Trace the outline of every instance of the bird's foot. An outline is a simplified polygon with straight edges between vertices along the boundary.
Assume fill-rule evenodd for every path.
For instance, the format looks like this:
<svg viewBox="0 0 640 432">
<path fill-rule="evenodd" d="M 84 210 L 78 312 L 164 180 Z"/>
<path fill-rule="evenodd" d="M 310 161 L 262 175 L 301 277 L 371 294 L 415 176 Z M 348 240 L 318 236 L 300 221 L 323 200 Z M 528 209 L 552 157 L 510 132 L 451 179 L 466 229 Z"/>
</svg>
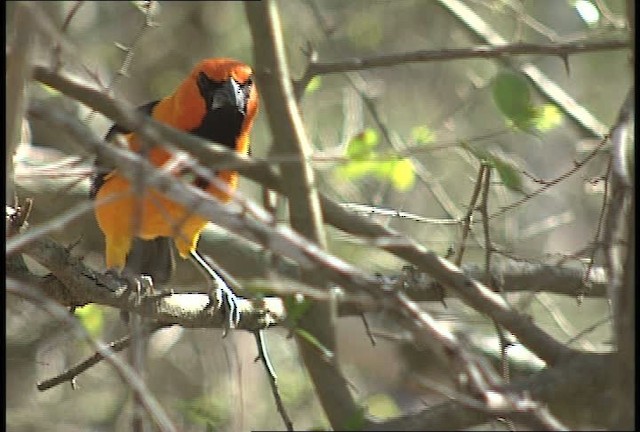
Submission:
<svg viewBox="0 0 640 432">
<path fill-rule="evenodd" d="M 215 288 L 209 293 L 210 301 L 210 306 L 215 305 L 216 310 L 220 310 L 224 314 L 225 318 L 223 326 L 223 337 L 226 336 L 229 329 L 237 328 L 240 320 L 240 312 L 238 307 L 239 299 L 233 291 L 227 284 L 220 280 L 216 280 Z"/>
</svg>

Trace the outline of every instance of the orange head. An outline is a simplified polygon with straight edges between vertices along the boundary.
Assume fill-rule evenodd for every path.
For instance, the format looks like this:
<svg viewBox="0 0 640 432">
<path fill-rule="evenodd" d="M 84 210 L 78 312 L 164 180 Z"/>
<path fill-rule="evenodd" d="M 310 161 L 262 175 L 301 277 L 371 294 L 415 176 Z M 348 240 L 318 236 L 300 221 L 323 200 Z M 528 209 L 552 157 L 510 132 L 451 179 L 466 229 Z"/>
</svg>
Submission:
<svg viewBox="0 0 640 432">
<path fill-rule="evenodd" d="M 248 149 L 248 135 L 258 108 L 258 94 L 252 80 L 252 69 L 243 63 L 229 58 L 211 58 L 199 62 L 188 76 L 178 87 L 173 94 L 165 98 L 154 108 L 153 115 L 158 120 L 206 139 L 223 144 L 240 153 L 246 153 Z"/>
</svg>

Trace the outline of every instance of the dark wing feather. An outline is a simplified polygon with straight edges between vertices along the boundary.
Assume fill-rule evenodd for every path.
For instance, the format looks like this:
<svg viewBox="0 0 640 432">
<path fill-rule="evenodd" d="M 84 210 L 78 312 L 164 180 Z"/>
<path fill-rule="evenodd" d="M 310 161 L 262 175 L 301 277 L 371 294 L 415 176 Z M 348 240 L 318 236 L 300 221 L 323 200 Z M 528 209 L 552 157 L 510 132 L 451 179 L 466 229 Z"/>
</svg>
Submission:
<svg viewBox="0 0 640 432">
<path fill-rule="evenodd" d="M 104 182 L 104 178 L 113 170 L 113 167 L 108 165 L 98 157 L 94 163 L 94 174 L 92 175 L 89 196 L 91 199 L 95 199 L 96 194 Z M 109 130 L 105 136 L 104 140 L 108 142 L 112 140 L 117 133 L 125 134 L 130 132 L 129 130 L 116 124 L 114 124 Z M 141 113 L 151 116 L 153 109 L 158 103 L 160 101 L 154 101 L 138 107 L 137 110 Z"/>
<path fill-rule="evenodd" d="M 128 271 L 137 275 L 147 274 L 151 276 L 155 284 L 163 284 L 168 282 L 172 275 L 175 268 L 174 247 L 172 239 L 168 237 L 158 237 L 151 240 L 145 240 L 134 238 L 125 266 Z M 114 167 L 109 167 L 97 158 L 94 165 L 95 169 L 91 183 L 90 198 L 94 199 L 99 189 L 104 183 L 106 175 L 112 171 Z M 104 140 L 110 141 L 118 134 L 125 134 L 131 132 L 115 123 L 107 133 Z M 151 116 L 154 108 L 159 101 L 154 101 L 137 108 L 139 112 Z"/>
</svg>

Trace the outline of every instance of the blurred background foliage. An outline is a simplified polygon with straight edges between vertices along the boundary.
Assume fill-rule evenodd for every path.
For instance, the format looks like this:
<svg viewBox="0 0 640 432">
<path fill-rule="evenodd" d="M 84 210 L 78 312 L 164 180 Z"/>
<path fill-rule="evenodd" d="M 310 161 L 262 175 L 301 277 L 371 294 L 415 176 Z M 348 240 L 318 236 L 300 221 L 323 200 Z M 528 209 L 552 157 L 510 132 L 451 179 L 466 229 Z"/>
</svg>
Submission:
<svg viewBox="0 0 640 432">
<path fill-rule="evenodd" d="M 315 163 L 321 188 L 338 201 L 403 211 L 425 218 L 455 219 L 465 214 L 481 159 L 495 167 L 489 207 L 492 212 L 538 187 L 519 170 L 548 181 L 571 169 L 599 140 L 538 93 L 522 74 L 497 59 L 473 59 L 417 63 L 319 76 L 308 84 L 300 104 L 307 132 L 315 148 Z M 152 26 L 144 29 L 145 16 L 140 2 L 81 2 L 65 33 L 74 51 L 62 55 L 63 69 L 94 84 L 96 78 L 117 97 L 137 105 L 168 95 L 199 59 L 226 55 L 252 64 L 252 42 L 241 2 L 166 2 L 153 2 Z M 151 338 L 147 383 L 182 431 L 235 430 L 282 428 L 261 364 L 253 362 L 256 352 L 252 336 L 234 332 L 223 340 L 219 331 L 172 328 L 160 331 Z M 35 385 L 92 354 L 88 347 L 28 302 L 7 299 L 7 427 L 13 431 L 93 431 L 128 430 L 131 393 L 108 365 L 100 364 L 78 377 L 76 390 L 67 385 L 38 393 Z M 467 26 L 442 5 L 445 0 L 287 0 L 279 3 L 292 77 L 302 77 L 312 55 L 321 62 L 411 51 L 472 47 L 480 43 Z M 528 260 L 582 266 L 594 234 L 602 201 L 602 182 L 590 181 L 605 173 L 606 158 L 600 155 L 580 172 L 527 203 L 492 221 L 492 242 L 511 255 Z M 446 366 L 430 363 L 428 353 L 417 352 L 398 339 L 399 329 L 383 314 L 369 317 L 375 329 L 386 334 L 372 347 L 358 318 L 340 319 L 340 359 L 358 398 L 373 414 L 385 417 L 436 402 L 441 398 L 418 384 L 416 374 L 447 383 Z M 512 0 L 467 1 L 463 2 L 509 42 L 549 43 L 628 38 L 623 0 Z M 516 63 L 531 62 L 607 127 L 611 126 L 634 77 L 627 49 L 570 55 L 566 61 L 556 55 L 514 56 Z M 297 428 L 327 427 L 292 340 L 277 328 L 266 333 L 285 403 Z M 509 300 L 555 336 L 566 341 L 608 315 L 606 300 L 586 300 L 579 306 L 575 299 L 544 294 L 510 295 Z M 81 156 L 81 166 L 90 166 L 92 155 L 60 132 L 32 121 L 33 146 L 21 150 L 20 191 L 29 196 L 42 180 L 29 175 L 37 164 L 55 161 L 66 155 Z M 403 262 L 336 230 L 330 229 L 330 251 L 368 272 L 398 275 Z M 408 235 L 441 255 L 458 246 L 461 227 L 372 214 L 374 219 Z M 424 306 L 448 326 L 466 332 L 476 344 L 497 348 L 492 322 L 452 299 L 446 308 L 437 303 Z M 75 312 L 92 334 L 110 342 L 126 331 L 115 310 L 89 305 Z M 55 234 L 66 242 L 83 238 L 77 249 L 98 269 L 102 266 L 100 238 L 93 218 Z M 33 223 L 45 222 L 67 194 L 82 200 L 87 186 L 86 177 L 79 183 L 76 178 L 35 203 Z M 28 96 L 76 111 L 85 120 L 90 111 L 34 82 Z M 271 140 L 264 113 L 258 119 L 252 135 L 253 157 L 268 157 Z M 610 323 L 605 323 L 575 342 L 587 350 L 609 350 Z M 59 29 L 76 2 L 34 2 Z M 485 255 L 480 243 L 471 241 L 463 262 L 482 263 Z M 110 127 L 110 121 L 97 115 L 86 120 L 100 136 Z M 38 61 L 51 61 L 53 40 L 39 43 Z M 243 179 L 240 191 L 259 201 L 261 188 Z M 516 347 L 510 353 L 534 370 L 541 366 Z M 122 47 L 134 46 L 126 75 L 119 75 L 126 53 Z M 14 35 L 11 18 L 14 4 L 7 3 L 7 37 Z M 446 209 L 434 194 L 434 184 L 450 203 Z"/>
</svg>

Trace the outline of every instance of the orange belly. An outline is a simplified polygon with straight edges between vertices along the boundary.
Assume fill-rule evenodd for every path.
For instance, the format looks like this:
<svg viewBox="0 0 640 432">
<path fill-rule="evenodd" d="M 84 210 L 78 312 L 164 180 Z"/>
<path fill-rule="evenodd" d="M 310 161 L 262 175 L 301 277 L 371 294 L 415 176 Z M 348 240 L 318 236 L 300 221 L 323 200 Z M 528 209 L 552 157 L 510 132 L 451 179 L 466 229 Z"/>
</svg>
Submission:
<svg viewBox="0 0 640 432">
<path fill-rule="evenodd" d="M 150 240 L 160 236 L 173 238 L 181 257 L 187 258 L 190 252 L 195 250 L 200 233 L 209 221 L 197 215 L 191 210 L 170 200 L 165 196 L 153 188 L 146 188 L 142 196 L 136 197 L 131 190 L 130 182 L 115 171 L 109 176 L 96 195 L 96 207 L 95 211 L 98 224 L 105 236 L 106 246 L 106 264 L 108 268 L 123 268 L 134 237 Z M 232 172 L 221 172 L 218 178 L 228 184 L 231 190 L 235 188 L 237 174 Z M 224 202 L 230 200 L 228 195 L 210 185 L 208 192 Z"/>
</svg>

